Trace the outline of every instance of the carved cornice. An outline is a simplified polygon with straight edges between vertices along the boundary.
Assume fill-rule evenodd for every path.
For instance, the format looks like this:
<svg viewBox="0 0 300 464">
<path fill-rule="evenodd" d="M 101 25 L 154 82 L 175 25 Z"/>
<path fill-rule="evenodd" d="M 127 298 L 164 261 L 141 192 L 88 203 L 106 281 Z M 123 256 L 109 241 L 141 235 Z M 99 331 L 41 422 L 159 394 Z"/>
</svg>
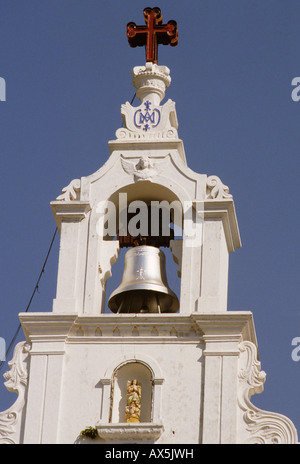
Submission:
<svg viewBox="0 0 300 464">
<path fill-rule="evenodd" d="M 49 350 L 49 354 L 64 354 L 65 343 L 79 344 L 84 343 L 132 343 L 136 344 L 148 342 L 156 344 L 160 342 L 171 343 L 194 343 L 201 340 L 201 331 L 192 317 L 175 314 L 166 315 L 160 314 L 147 315 L 141 314 L 124 314 L 120 315 L 106 314 L 95 316 L 80 316 L 76 314 L 60 315 L 52 313 L 21 313 L 19 316 L 26 338 L 34 344 L 30 355 L 45 353 Z"/>
<path fill-rule="evenodd" d="M 83 201 L 52 201 L 50 204 L 57 226 L 60 231 L 62 221 L 63 222 L 79 222 L 83 220 L 91 209 L 90 203 Z"/>
<path fill-rule="evenodd" d="M 28 312 L 26 313 L 20 313 L 19 317 L 25 336 L 28 341 L 41 343 L 56 342 L 60 344 L 63 344 L 73 324 L 76 319 L 77 315 L 73 314 L 57 314 L 52 312 L 46 313 L 32 313 Z"/>
<path fill-rule="evenodd" d="M 90 341 L 101 343 L 125 343 L 123 342 L 136 344 L 143 343 L 157 343 L 161 342 L 170 343 L 177 343 L 179 339 L 183 343 L 193 343 L 201 339 L 201 332 L 191 318 L 182 316 L 176 314 L 167 316 L 158 314 L 149 316 L 138 314 L 133 315 L 127 314 L 118 315 L 104 314 L 101 316 L 82 316 L 77 318 L 68 335 L 68 343 L 86 343 Z"/>
<path fill-rule="evenodd" d="M 235 338 L 239 337 L 239 339 L 252 341 L 255 347 L 257 342 L 252 312 L 246 311 L 238 312 L 240 311 L 227 311 L 223 313 L 193 313 L 192 317 L 197 324 L 203 335 L 203 338 L 207 341 L 211 341 L 223 338 Z"/>
<path fill-rule="evenodd" d="M 65 314 L 43 313 L 20 313 L 19 317 L 26 337 L 30 342 L 35 342 L 41 347 L 50 342 L 56 342 L 57 352 L 61 354 L 60 346 L 66 343 L 102 343 L 109 342 L 118 343 L 131 342 L 138 343 L 151 342 L 156 343 L 162 340 L 169 343 L 177 342 L 192 343 L 203 340 L 204 335 L 207 339 L 211 336 L 240 336 L 244 340 L 250 340 L 256 345 L 256 337 L 252 312 L 227 311 L 223 313 L 194 313 L 189 316 L 177 314 L 125 314 L 119 315 L 113 314 L 91 315 Z M 36 353 L 34 348 L 32 354 Z"/>
<path fill-rule="evenodd" d="M 207 199 L 202 206 L 200 201 L 199 206 L 204 209 L 204 219 L 214 218 L 218 218 L 222 219 L 225 234 L 229 252 L 233 252 L 236 249 L 241 247 L 241 241 L 237 219 L 235 209 L 234 203 L 232 198 L 218 198 L 214 199 Z M 195 201 L 195 206 L 197 209 L 197 205 Z"/>
<path fill-rule="evenodd" d="M 168 154 L 168 152 L 178 152 L 185 165 L 187 164 L 183 142 L 181 139 L 172 137 L 156 137 L 153 132 L 153 138 L 148 134 L 147 138 L 142 136 L 136 135 L 132 132 L 129 136 L 127 128 L 120 128 L 118 131 L 118 138 L 108 142 L 109 149 L 111 154 L 115 151 L 122 153 L 130 152 L 132 155 L 132 149 L 134 149 L 135 153 L 138 152 L 155 150 L 159 157 Z M 154 159 L 153 151 L 151 155 Z"/>
</svg>

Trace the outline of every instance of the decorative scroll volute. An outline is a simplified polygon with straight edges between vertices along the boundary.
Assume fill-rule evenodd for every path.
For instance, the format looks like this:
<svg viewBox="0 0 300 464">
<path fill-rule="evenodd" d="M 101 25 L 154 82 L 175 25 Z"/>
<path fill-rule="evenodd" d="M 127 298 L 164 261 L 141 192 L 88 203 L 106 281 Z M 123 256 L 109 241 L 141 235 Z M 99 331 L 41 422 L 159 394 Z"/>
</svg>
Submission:
<svg viewBox="0 0 300 464">
<path fill-rule="evenodd" d="M 75 179 L 70 182 L 70 184 L 62 189 L 62 194 L 57 197 L 56 200 L 69 202 L 71 201 L 78 200 L 80 195 L 81 182 L 80 179 Z"/>
<path fill-rule="evenodd" d="M 260 409 L 251 403 L 250 399 L 253 394 L 262 392 L 266 376 L 265 372 L 260 370 L 260 363 L 257 358 L 257 347 L 251 342 L 245 341 L 240 344 L 240 350 L 241 354 L 240 358 L 238 402 L 239 407 L 242 412 L 242 422 L 239 428 L 239 443 L 258 444 L 296 444 L 298 441 L 297 432 L 292 422 L 286 417 L 280 414 L 266 411 Z"/>
<path fill-rule="evenodd" d="M 15 348 L 12 360 L 8 363 L 10 370 L 3 375 L 6 381 L 4 384 L 9 391 L 15 392 L 19 395 L 15 403 L 8 409 L 0 413 L 0 444 L 19 444 L 19 432 L 21 425 L 22 415 L 22 411 L 25 404 L 26 391 L 28 375 L 28 353 L 30 349 L 30 345 L 24 341 L 17 344 Z"/>
</svg>

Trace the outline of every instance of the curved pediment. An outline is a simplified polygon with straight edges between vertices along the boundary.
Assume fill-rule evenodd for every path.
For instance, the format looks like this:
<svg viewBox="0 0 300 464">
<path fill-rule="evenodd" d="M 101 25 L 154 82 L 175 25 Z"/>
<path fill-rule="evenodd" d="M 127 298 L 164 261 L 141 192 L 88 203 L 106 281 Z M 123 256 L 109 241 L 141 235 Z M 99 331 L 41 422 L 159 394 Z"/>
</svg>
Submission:
<svg viewBox="0 0 300 464">
<path fill-rule="evenodd" d="M 108 199 L 117 192 L 125 188 L 130 185 L 134 185 L 136 192 L 149 199 L 155 198 L 168 200 L 168 197 L 174 196 L 181 201 L 205 200 L 206 190 L 206 175 L 202 175 L 194 172 L 183 163 L 178 152 L 136 152 L 131 150 L 128 152 L 114 152 L 104 166 L 93 174 L 87 177 L 81 178 L 81 192 L 80 199 L 84 201 L 89 201 L 92 205 L 98 201 Z M 166 197 L 162 199 L 158 193 L 160 189 L 165 189 Z M 167 191 L 174 192 L 168 195 Z"/>
</svg>

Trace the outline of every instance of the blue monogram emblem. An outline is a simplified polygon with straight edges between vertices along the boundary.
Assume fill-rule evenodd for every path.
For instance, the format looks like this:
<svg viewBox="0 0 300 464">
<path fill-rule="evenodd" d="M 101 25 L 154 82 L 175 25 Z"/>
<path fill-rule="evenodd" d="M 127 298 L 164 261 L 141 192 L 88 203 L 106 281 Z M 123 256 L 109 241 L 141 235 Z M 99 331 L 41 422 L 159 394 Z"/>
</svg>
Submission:
<svg viewBox="0 0 300 464">
<path fill-rule="evenodd" d="M 151 112 L 151 103 L 148 99 L 144 104 L 145 106 L 145 110 L 139 109 L 134 113 L 134 124 L 137 128 L 141 128 L 143 125 L 143 130 L 146 131 L 151 130 L 149 129 L 154 128 L 159 124 L 161 116 L 161 115 L 160 111 L 156 108 Z"/>
</svg>

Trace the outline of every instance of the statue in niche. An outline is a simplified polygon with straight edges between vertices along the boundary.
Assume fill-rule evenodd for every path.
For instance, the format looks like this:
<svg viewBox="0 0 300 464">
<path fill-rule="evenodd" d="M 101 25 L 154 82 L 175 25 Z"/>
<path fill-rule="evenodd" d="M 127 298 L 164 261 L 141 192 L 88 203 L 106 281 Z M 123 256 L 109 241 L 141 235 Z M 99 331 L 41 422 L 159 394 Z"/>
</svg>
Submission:
<svg viewBox="0 0 300 464">
<path fill-rule="evenodd" d="M 127 382 L 127 404 L 125 410 L 126 418 L 126 422 L 140 422 L 141 402 L 141 387 L 136 379 Z"/>
</svg>

